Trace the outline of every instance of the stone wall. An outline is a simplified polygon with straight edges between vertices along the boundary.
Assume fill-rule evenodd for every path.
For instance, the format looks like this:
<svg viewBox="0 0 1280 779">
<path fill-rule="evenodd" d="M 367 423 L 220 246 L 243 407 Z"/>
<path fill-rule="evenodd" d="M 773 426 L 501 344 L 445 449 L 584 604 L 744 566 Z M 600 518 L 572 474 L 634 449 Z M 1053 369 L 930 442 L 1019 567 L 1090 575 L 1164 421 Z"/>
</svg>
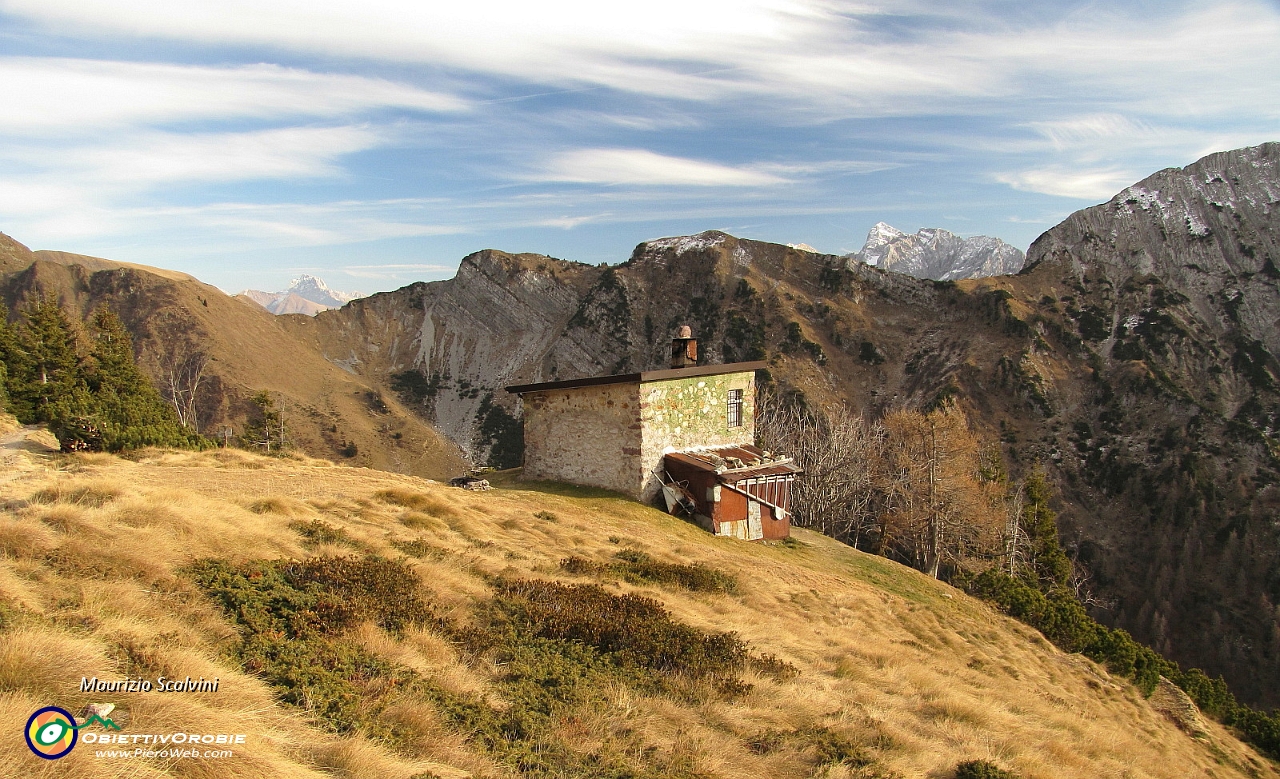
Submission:
<svg viewBox="0 0 1280 779">
<path fill-rule="evenodd" d="M 643 434 L 639 466 L 642 483 L 639 496 L 642 501 L 649 501 L 660 490 L 660 482 L 653 472 L 661 466 L 663 455 L 669 451 L 696 447 L 754 443 L 755 399 L 754 371 L 649 382 L 642 384 L 639 389 Z M 742 426 L 733 428 L 728 427 L 728 392 L 732 389 L 743 389 Z"/>
<path fill-rule="evenodd" d="M 622 383 L 531 392 L 523 394 L 525 445 L 524 479 L 551 480 L 605 488 L 639 498 L 644 469 L 641 460 L 641 413 L 638 383 Z"/>
</svg>

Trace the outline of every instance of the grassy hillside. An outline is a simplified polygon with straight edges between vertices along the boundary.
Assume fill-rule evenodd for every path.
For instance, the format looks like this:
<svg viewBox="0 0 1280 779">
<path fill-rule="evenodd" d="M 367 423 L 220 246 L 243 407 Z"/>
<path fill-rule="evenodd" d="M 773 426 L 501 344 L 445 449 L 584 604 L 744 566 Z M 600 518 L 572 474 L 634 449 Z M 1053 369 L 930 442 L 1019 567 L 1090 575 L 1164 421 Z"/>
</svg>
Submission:
<svg viewBox="0 0 1280 779">
<path fill-rule="evenodd" d="M 277 318 L 247 299 L 234 298 L 183 273 L 86 256 L 48 251 L 34 252 L 0 233 L 0 298 L 14 318 L 28 305 L 46 295 L 55 298 L 72 320 L 84 321 L 101 305 L 113 307 L 132 334 L 139 364 L 163 393 L 170 374 L 184 375 L 179 368 L 185 361 L 202 359 L 205 366 L 192 409 L 198 431 L 217 438 L 229 427 L 238 436 L 254 410 L 250 400 L 258 391 L 268 390 L 286 418 L 288 440 L 305 452 L 358 465 L 437 478 L 459 475 L 468 467 L 455 446 L 402 406 L 396 398 L 330 360 L 329 356 L 289 333 Z"/>
<path fill-rule="evenodd" d="M 1027 777 L 1222 777 L 1278 775 L 1272 766 L 1213 723 L 1196 724 L 1172 702 L 1147 699 L 1088 660 L 1060 653 L 1036 634 L 956 591 L 898 565 L 801 530 L 790 544 L 751 544 L 718 540 L 675 518 L 607 494 L 512 482 L 486 493 L 469 493 L 417 478 L 304 459 L 270 459 L 231 450 L 190 453 L 145 452 L 134 458 L 44 455 L 16 448 L 21 431 L 3 437 L 5 456 L 15 460 L 0 483 L 0 648 L 0 776 L 401 777 L 611 776 L 616 777 L 951 777 L 959 762 L 980 758 Z M 35 759 L 18 736 L 29 713 L 52 703 L 72 711 L 103 700 L 119 704 L 125 733 L 182 730 L 249 734 L 247 743 L 226 760 L 100 759 L 86 743 L 58 762 Z M 216 694 L 81 694 L 80 678 L 220 677 Z M 605 616 L 573 641 L 565 631 L 588 604 Z M 632 651 L 651 633 L 672 648 L 665 660 Z"/>
</svg>

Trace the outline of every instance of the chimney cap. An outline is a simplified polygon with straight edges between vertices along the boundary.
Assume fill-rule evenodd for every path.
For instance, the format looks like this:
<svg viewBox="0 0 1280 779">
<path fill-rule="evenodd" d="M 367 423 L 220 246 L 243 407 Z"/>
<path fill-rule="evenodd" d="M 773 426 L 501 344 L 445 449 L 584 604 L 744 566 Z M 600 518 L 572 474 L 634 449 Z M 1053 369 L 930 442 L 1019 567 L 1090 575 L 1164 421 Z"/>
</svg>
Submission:
<svg viewBox="0 0 1280 779">
<path fill-rule="evenodd" d="M 692 334 L 691 327 L 687 325 L 681 325 L 678 330 L 677 337 L 682 339 L 687 338 L 691 338 Z"/>
</svg>

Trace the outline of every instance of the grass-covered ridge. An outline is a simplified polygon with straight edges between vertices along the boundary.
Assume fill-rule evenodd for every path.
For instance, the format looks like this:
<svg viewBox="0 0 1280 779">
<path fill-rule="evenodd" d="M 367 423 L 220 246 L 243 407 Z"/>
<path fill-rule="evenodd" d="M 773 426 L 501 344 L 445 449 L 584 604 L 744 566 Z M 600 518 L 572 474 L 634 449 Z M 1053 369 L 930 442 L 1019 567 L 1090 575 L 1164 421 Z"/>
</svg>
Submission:
<svg viewBox="0 0 1280 779">
<path fill-rule="evenodd" d="M 1273 767 L 1212 722 L 1200 738 L 1183 732 L 1130 683 L 1081 657 L 1062 654 L 1030 630 L 948 586 L 802 530 L 793 545 L 725 542 L 664 514 L 604 494 L 509 489 L 471 493 L 397 475 L 244 454 L 155 452 L 127 461 L 107 455 L 71 456 L 0 483 L 0 728 L 17 734 L 30 711 L 53 702 L 74 710 L 91 701 L 75 692 L 81 675 L 199 675 L 222 678 L 220 693 L 120 701 L 136 727 L 204 727 L 256 734 L 232 766 L 177 762 L 105 765 L 79 749 L 57 766 L 64 776 L 333 777 L 764 777 L 768 779 L 954 777 L 959 767 L 1024 777 L 1275 776 Z M 29 775 L 28 756 L 18 749 L 0 752 L 0 775 Z"/>
</svg>

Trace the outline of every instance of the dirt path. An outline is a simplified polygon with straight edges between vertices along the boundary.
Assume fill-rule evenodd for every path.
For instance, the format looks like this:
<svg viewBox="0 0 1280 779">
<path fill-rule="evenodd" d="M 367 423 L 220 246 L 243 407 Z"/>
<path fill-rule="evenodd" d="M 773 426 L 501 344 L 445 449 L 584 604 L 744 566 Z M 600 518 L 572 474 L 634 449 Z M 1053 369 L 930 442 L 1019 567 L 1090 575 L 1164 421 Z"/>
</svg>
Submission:
<svg viewBox="0 0 1280 779">
<path fill-rule="evenodd" d="M 0 483 L 11 481 L 35 470 L 43 470 L 51 455 L 59 451 L 57 440 L 41 425 L 20 426 L 15 429 L 6 424 L 0 431 L 8 430 L 0 434 Z M 4 424 L 5 420 L 0 420 L 0 425 Z"/>
</svg>

